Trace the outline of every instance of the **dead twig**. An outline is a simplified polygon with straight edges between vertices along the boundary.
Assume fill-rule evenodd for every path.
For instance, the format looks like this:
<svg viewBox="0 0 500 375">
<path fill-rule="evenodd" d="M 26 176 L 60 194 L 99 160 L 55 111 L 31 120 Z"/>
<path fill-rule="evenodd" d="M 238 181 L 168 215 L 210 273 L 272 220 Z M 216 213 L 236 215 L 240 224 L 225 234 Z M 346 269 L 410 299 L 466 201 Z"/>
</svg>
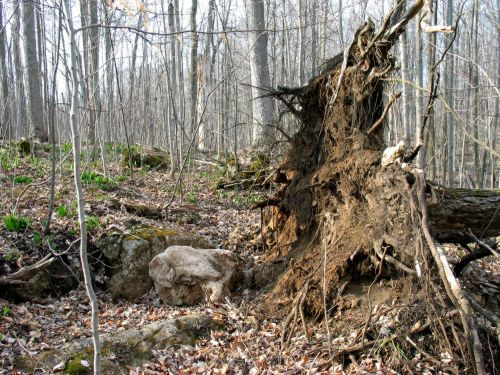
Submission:
<svg viewBox="0 0 500 375">
<path fill-rule="evenodd" d="M 363 328 L 362 333 L 361 345 L 364 346 L 364 342 L 366 334 L 367 329 L 371 321 L 372 313 L 372 305 L 370 295 L 372 286 L 377 282 L 382 272 L 384 261 L 388 248 L 389 247 L 385 247 L 383 254 L 380 261 L 379 266 L 378 272 L 368 289 L 367 296 L 369 308 L 368 315 L 368 317 Z"/>
<path fill-rule="evenodd" d="M 386 106 L 385 107 L 383 112 L 379 119 L 371 126 L 367 133 L 369 135 L 371 134 L 382 125 L 391 107 L 397 99 L 401 96 L 402 92 L 399 92 L 392 96 L 391 96 Z"/>
<path fill-rule="evenodd" d="M 459 277 L 466 266 L 470 263 L 475 260 L 481 259 L 487 256 L 490 256 L 491 254 L 489 250 L 485 248 L 482 247 L 462 257 L 458 263 L 454 266 L 453 271 L 456 277 Z"/>
<path fill-rule="evenodd" d="M 435 244 L 429 229 L 428 220 L 428 214 L 425 196 L 425 188 L 426 184 L 423 171 L 418 169 L 414 169 L 413 173 L 416 178 L 417 193 L 421 212 L 421 223 L 422 231 L 433 256 L 435 262 L 438 267 L 441 278 L 445 286 L 448 296 L 459 310 L 461 315 L 462 324 L 464 329 L 470 354 L 472 358 L 474 373 L 478 375 L 486 374 L 483 358 L 482 347 L 477 330 L 473 321 L 472 310 L 452 271 L 450 266 L 442 249 Z"/>
<path fill-rule="evenodd" d="M 400 270 L 410 274 L 414 274 L 417 272 L 416 271 L 408 267 L 404 264 L 398 260 L 391 256 L 387 254 L 384 257 L 384 253 L 381 250 L 382 245 L 382 241 L 378 240 L 380 241 L 375 241 L 375 242 L 373 247 L 375 252 L 380 259 L 384 258 L 386 262 L 391 264 Z"/>
<path fill-rule="evenodd" d="M 49 254 L 34 264 L 32 265 L 23 267 L 16 272 L 9 275 L 7 278 L 13 280 L 22 280 L 26 281 L 27 278 L 29 278 L 36 272 L 47 267 L 55 261 L 55 258 L 52 257 L 52 254 Z"/>
<path fill-rule="evenodd" d="M 443 363 L 439 360 L 429 354 L 425 351 L 418 347 L 416 343 L 410 338 L 407 335 L 405 338 L 418 352 L 422 354 L 429 360 L 438 366 L 443 366 Z M 458 371 L 457 371 L 454 369 L 453 368 L 454 373 L 458 374 Z"/>
<path fill-rule="evenodd" d="M 300 309 L 302 309 L 305 298 L 309 289 L 309 280 L 307 280 L 304 286 L 299 292 L 295 298 L 292 304 L 292 308 L 286 319 L 284 321 L 282 325 L 281 341 L 280 343 L 282 351 L 288 346 L 295 330 L 296 325 L 300 314 L 302 319 L 304 315 L 300 313 Z M 305 327 L 305 322 L 303 322 L 303 327 Z"/>
<path fill-rule="evenodd" d="M 481 240 L 476 236 L 473 233 L 469 228 L 468 231 L 468 235 L 478 244 L 483 248 L 484 248 L 497 258 L 499 258 L 500 257 L 498 253 L 491 247 L 488 244 Z"/>
</svg>

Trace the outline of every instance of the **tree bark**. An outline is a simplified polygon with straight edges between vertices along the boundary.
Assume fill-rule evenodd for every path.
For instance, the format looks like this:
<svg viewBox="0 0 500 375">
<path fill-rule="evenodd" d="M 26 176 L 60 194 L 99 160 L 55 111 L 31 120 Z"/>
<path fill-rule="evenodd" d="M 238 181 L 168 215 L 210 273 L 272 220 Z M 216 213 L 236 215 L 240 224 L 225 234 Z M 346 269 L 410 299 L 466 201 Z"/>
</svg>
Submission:
<svg viewBox="0 0 500 375">
<path fill-rule="evenodd" d="M 479 94 L 479 82 L 478 59 L 478 27 L 479 5 L 479 0 L 474 0 L 473 5 L 471 39 L 472 37 L 471 46 L 471 61 L 470 65 L 471 71 L 471 84 L 472 94 L 471 98 L 473 135 L 474 139 L 479 139 L 479 107 L 478 109 L 479 102 L 478 98 Z M 473 175 L 475 180 L 474 184 L 476 188 L 482 187 L 483 177 L 481 174 L 480 163 L 480 152 L 478 143 L 473 143 L 473 162 L 474 160 L 473 169 L 474 167 Z"/>
<path fill-rule="evenodd" d="M 92 334 L 94 354 L 93 371 L 95 375 L 101 375 L 101 348 L 99 336 L 98 313 L 98 301 L 93 288 L 91 275 L 87 252 L 87 230 L 84 206 L 85 205 L 83 193 L 81 177 L 80 154 L 80 135 L 78 127 L 78 96 L 79 76 L 77 70 L 77 55 L 78 53 L 69 0 L 65 0 L 64 3 L 70 36 L 71 75 L 73 84 L 72 91 L 70 123 L 72 142 L 74 179 L 78 208 L 78 215 L 80 234 L 80 259 L 84 277 L 84 281 L 91 308 L 91 316 Z"/>
<path fill-rule="evenodd" d="M 24 81 L 24 74 L 21 56 L 20 36 L 21 30 L 21 11 L 19 5 L 14 11 L 14 20 L 12 26 L 12 49 L 14 64 L 14 71 L 16 79 L 15 81 L 16 101 L 15 131 L 13 135 L 16 137 L 24 136 L 29 131 L 26 129 L 27 123 L 27 114 L 25 105 L 26 101 Z"/>
<path fill-rule="evenodd" d="M 431 189 L 432 193 L 428 194 L 428 200 L 431 228 L 433 236 L 439 241 L 446 242 L 460 242 L 464 240 L 470 239 L 467 234 L 469 228 L 478 238 L 486 238 L 500 235 L 500 190 L 486 190 L 454 188 L 446 188 L 439 186 L 435 186 L 428 184 L 428 190 Z"/>
<path fill-rule="evenodd" d="M 2 31 L 0 34 L 0 75 L 2 90 L 3 113 L 1 127 L 5 136 L 9 139 L 13 136 L 12 125 L 10 97 L 9 96 L 8 78 L 5 51 L 5 32 Z M 0 28 L 3 28 L 3 2 L 4 1 L 0 0 Z"/>
<path fill-rule="evenodd" d="M 25 55 L 25 65 L 27 73 L 28 105 L 29 120 L 34 137 L 45 143 L 48 139 L 47 132 L 44 119 L 43 102 L 41 87 L 41 74 L 37 54 L 37 50 L 35 26 L 35 4 L 33 0 L 23 0 L 22 4 L 23 22 L 24 47 Z"/>
<path fill-rule="evenodd" d="M 89 98 L 90 110 L 89 135 L 89 142 L 92 147 L 92 157 L 96 155 L 97 147 L 96 136 L 100 114 L 99 79 L 99 44 L 100 46 L 99 29 L 96 27 L 92 27 L 89 32 L 88 37 L 90 61 L 89 62 L 90 86 Z M 98 11 L 98 0 L 89 0 L 89 14 L 90 24 L 99 24 Z"/>
<path fill-rule="evenodd" d="M 448 111 L 445 115 L 446 119 L 447 133 L 446 147 L 447 151 L 446 154 L 447 158 L 446 163 L 446 167 L 447 177 L 443 176 L 443 181 L 450 186 L 454 185 L 455 150 L 455 125 L 453 115 Z M 445 84 L 447 92 L 446 96 L 448 104 L 454 109 L 454 84 L 455 68 L 454 47 L 453 43 L 450 47 L 445 66 Z M 453 24 L 454 14 L 454 4 L 453 0 L 448 0 L 446 23 L 449 25 Z"/>
<path fill-rule="evenodd" d="M 196 18 L 198 4 L 197 0 L 192 0 L 192 4 L 190 17 L 191 29 L 192 30 L 191 37 L 191 59 L 190 82 L 190 94 L 191 136 L 196 138 L 196 134 L 198 125 L 198 58 L 198 34 L 196 30 L 197 23 Z"/>
<path fill-rule="evenodd" d="M 272 97 L 262 97 L 267 92 L 263 89 L 270 87 L 270 78 L 267 54 L 268 35 L 265 28 L 264 7 L 264 0 L 251 0 L 249 16 L 251 32 L 249 34 L 249 38 L 251 53 L 250 65 L 251 69 L 252 95 L 253 100 L 252 102 L 254 122 L 253 131 L 253 146 L 258 147 L 271 144 L 275 138 L 274 132 L 272 126 L 273 121 L 274 105 Z"/>
</svg>

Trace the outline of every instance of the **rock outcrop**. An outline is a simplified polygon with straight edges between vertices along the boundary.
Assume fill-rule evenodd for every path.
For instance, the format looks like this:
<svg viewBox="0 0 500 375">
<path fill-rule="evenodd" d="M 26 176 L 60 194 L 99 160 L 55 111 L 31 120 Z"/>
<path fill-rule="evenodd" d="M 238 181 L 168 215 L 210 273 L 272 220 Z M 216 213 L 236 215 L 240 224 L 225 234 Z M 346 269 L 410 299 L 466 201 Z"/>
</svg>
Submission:
<svg viewBox="0 0 500 375">
<path fill-rule="evenodd" d="M 153 281 L 149 275 L 149 264 L 153 258 L 170 246 L 177 245 L 183 245 L 204 248 L 214 247 L 204 238 L 195 234 L 177 232 L 172 230 L 149 227 L 138 227 L 128 232 L 115 232 L 107 234 L 98 240 L 97 245 L 103 254 L 110 271 L 110 277 L 106 285 L 114 300 L 122 299 L 133 300 L 147 293 L 153 286 Z"/>
<path fill-rule="evenodd" d="M 172 305 L 191 305 L 206 300 L 214 303 L 221 302 L 230 295 L 230 291 L 241 277 L 242 274 L 235 254 L 231 251 L 219 249 L 198 249 L 187 246 L 171 246 L 160 254 L 154 257 L 149 266 L 149 274 L 153 278 L 155 287 L 164 303 Z"/>
<path fill-rule="evenodd" d="M 161 320 L 147 324 L 139 328 L 119 331 L 109 334 L 101 334 L 101 342 L 102 358 L 101 365 L 103 374 L 114 374 L 129 373 L 129 366 L 139 366 L 149 360 L 154 350 L 161 350 L 167 347 L 184 345 L 195 346 L 199 340 L 210 335 L 211 331 L 220 330 L 222 327 L 219 321 L 214 320 L 210 315 L 191 314 L 171 320 Z M 92 374 L 92 363 L 93 355 L 91 338 L 84 338 L 70 341 L 62 347 L 55 350 L 48 350 L 33 354 L 18 356 L 15 361 L 15 370 L 25 373 L 54 373 L 64 369 L 65 373 Z"/>
</svg>

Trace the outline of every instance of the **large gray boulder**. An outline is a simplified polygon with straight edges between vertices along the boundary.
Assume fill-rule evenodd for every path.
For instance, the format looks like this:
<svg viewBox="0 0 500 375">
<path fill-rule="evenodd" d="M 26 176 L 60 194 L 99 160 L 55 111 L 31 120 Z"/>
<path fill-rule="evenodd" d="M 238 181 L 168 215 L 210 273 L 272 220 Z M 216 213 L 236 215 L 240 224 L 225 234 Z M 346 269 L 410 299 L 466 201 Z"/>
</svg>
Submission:
<svg viewBox="0 0 500 375">
<path fill-rule="evenodd" d="M 215 303 L 222 302 L 224 298 L 230 295 L 230 291 L 240 279 L 242 275 L 237 258 L 231 251 L 219 249 L 198 249 L 188 246 L 171 246 L 161 253 L 154 257 L 149 266 L 149 274 L 154 281 L 155 287 L 160 297 L 164 303 L 172 305 L 192 305 L 204 300 Z"/>
<path fill-rule="evenodd" d="M 140 226 L 125 232 L 114 231 L 103 236 L 97 241 L 97 246 L 101 251 L 109 268 L 111 274 L 105 285 L 111 293 L 113 300 L 123 299 L 133 300 L 146 294 L 153 286 L 153 281 L 149 275 L 149 264 L 154 257 L 162 252 L 166 248 L 173 245 L 184 245 L 205 248 L 214 247 L 204 238 L 194 234 L 177 232 L 172 230 Z"/>
</svg>

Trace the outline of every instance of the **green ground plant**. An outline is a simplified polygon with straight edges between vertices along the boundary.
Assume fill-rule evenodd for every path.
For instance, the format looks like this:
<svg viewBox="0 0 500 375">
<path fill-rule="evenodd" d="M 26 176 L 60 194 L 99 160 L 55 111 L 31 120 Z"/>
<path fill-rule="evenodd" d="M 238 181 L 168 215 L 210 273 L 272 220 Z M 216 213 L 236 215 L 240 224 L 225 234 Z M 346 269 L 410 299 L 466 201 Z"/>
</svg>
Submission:
<svg viewBox="0 0 500 375">
<path fill-rule="evenodd" d="M 4 225 L 7 230 L 14 232 L 19 232 L 25 230 L 29 227 L 30 223 L 28 218 L 16 215 L 17 214 L 9 214 L 3 218 Z"/>
<path fill-rule="evenodd" d="M 198 198 L 198 194 L 196 192 L 192 191 L 191 191 L 187 193 L 186 197 L 189 203 L 194 204 L 198 203 L 199 199 Z"/>
<path fill-rule="evenodd" d="M 11 313 L 11 310 L 9 306 L 8 305 L 4 305 L 0 311 L 0 319 L 3 318 Z"/>
<path fill-rule="evenodd" d="M 263 197 L 253 192 L 249 192 L 246 197 L 246 199 L 247 205 L 251 206 L 254 204 L 263 200 Z"/>
<path fill-rule="evenodd" d="M 21 255 L 18 250 L 14 249 L 9 249 L 7 252 L 3 257 L 5 261 L 10 262 L 15 261 L 21 257 Z"/>
<path fill-rule="evenodd" d="M 35 232 L 33 236 L 33 244 L 36 246 L 41 246 L 43 244 L 43 240 L 41 234 L 37 232 Z"/>
<path fill-rule="evenodd" d="M 94 216 L 88 216 L 86 220 L 87 228 L 89 230 L 94 230 L 100 227 L 101 225 L 100 219 L 98 217 Z"/>
<path fill-rule="evenodd" d="M 64 204 L 60 206 L 56 209 L 56 211 L 57 215 L 61 218 L 67 218 L 71 216 L 71 213 L 69 208 Z"/>
<path fill-rule="evenodd" d="M 33 182 L 33 180 L 31 177 L 25 176 L 17 176 L 13 178 L 13 182 L 17 184 L 28 184 Z"/>
<path fill-rule="evenodd" d="M 76 237 L 78 235 L 79 231 L 77 228 L 73 227 L 72 227 L 68 229 L 68 235 L 72 237 Z"/>
<path fill-rule="evenodd" d="M 72 149 L 72 144 L 70 143 L 65 143 L 62 145 L 62 149 L 63 153 L 69 153 Z"/>
<path fill-rule="evenodd" d="M 102 190 L 112 190 L 115 186 L 115 182 L 111 179 L 98 174 L 95 172 L 84 172 L 81 176 L 82 182 L 85 184 L 90 185 L 92 184 Z"/>
<path fill-rule="evenodd" d="M 10 171 L 18 167 L 19 165 L 19 160 L 17 156 L 13 157 L 11 157 L 8 155 L 2 155 L 0 162 L 1 168 L 6 171 Z"/>
</svg>

